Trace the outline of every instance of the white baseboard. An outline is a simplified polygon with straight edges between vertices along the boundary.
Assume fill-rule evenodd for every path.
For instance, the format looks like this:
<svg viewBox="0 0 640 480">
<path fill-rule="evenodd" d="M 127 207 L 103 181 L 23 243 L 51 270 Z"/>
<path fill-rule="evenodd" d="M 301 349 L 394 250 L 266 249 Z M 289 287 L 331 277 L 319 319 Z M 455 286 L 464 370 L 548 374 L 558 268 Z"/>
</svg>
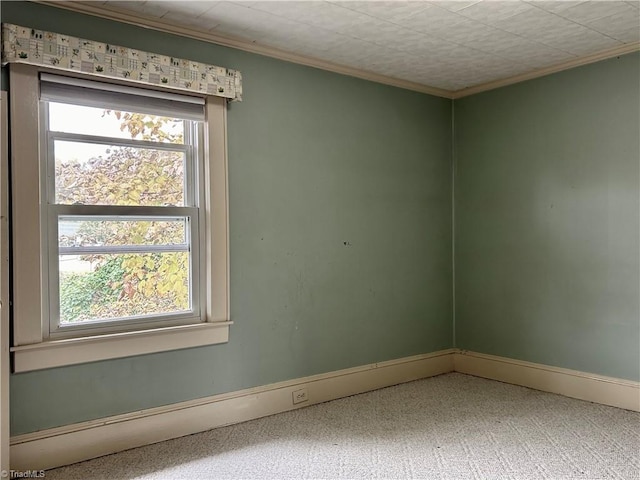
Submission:
<svg viewBox="0 0 640 480">
<path fill-rule="evenodd" d="M 19 471 L 49 469 L 133 448 L 216 428 L 410 381 L 455 371 L 630 410 L 640 411 L 640 383 L 506 358 L 455 349 L 441 351 L 332 372 L 125 414 L 11 437 L 10 457 L 11 469 Z M 307 389 L 308 401 L 294 405 L 291 394 L 302 387 Z"/>
<path fill-rule="evenodd" d="M 466 351 L 458 351 L 454 356 L 454 370 L 458 372 L 528 387 L 547 392 L 635 411 L 640 411 L 640 383 L 616 378 L 602 376 L 566 369 L 490 355 Z"/>
<path fill-rule="evenodd" d="M 46 430 L 12 437 L 10 451 L 11 469 L 19 471 L 49 469 L 129 449 L 278 413 L 402 383 L 453 371 L 453 357 L 456 349 L 442 351 L 357 367 L 185 402 Z M 293 405 L 292 392 L 301 388 L 307 388 L 308 398 L 306 402 Z"/>
</svg>

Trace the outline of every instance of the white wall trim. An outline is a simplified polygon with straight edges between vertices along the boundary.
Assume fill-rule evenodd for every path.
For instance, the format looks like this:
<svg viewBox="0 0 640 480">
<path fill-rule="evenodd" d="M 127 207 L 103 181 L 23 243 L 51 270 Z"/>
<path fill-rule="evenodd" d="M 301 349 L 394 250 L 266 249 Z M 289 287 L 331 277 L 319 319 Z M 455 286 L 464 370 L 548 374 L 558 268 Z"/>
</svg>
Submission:
<svg viewBox="0 0 640 480">
<path fill-rule="evenodd" d="M 496 356 L 461 350 L 454 354 L 454 371 L 495 380 L 588 401 L 635 411 L 640 411 L 640 383 L 632 381 L 609 377 L 562 368 Z"/>
<path fill-rule="evenodd" d="M 39 3 L 70 10 L 124 23 L 140 26 L 212 43 L 303 65 L 392 86 L 446 98 L 452 98 L 450 91 L 413 82 L 338 64 L 324 60 L 289 52 L 276 48 L 255 43 L 229 35 L 221 35 L 199 29 L 176 25 L 160 19 L 152 19 L 138 14 L 132 11 L 125 11 L 101 5 L 97 2 L 72 2 L 64 0 L 35 0 Z"/>
<path fill-rule="evenodd" d="M 8 96 L 6 91 L 1 91 L 0 96 L 0 472 L 9 469 L 9 437 L 10 411 L 9 407 L 10 395 L 9 389 L 10 385 L 10 355 L 9 348 L 10 344 L 9 335 L 10 331 L 9 306 L 9 279 L 8 200 Z"/>
<path fill-rule="evenodd" d="M 419 355 L 316 375 L 204 398 L 41 431 L 12 437 L 10 451 L 11 468 L 18 471 L 49 469 L 140 446 L 154 443 L 311 405 L 452 371 L 455 348 L 432 353 Z M 293 406 L 292 391 L 306 387 L 309 400 Z"/>
<path fill-rule="evenodd" d="M 454 371 L 640 412 L 640 383 L 626 380 L 457 349 L 450 349 L 315 375 L 203 398 L 15 436 L 10 439 L 11 468 L 15 470 L 36 470 L 53 468 L 133 448 L 283 412 L 290 410 Z M 306 387 L 309 401 L 293 405 L 292 392 Z"/>
<path fill-rule="evenodd" d="M 107 19 L 179 35 L 270 57 L 379 83 L 450 99 L 455 99 L 529 80 L 565 70 L 640 50 L 640 42 L 626 44 L 594 54 L 580 57 L 551 66 L 533 70 L 526 73 L 481 84 L 465 89 L 454 91 L 443 89 L 371 72 L 357 68 L 350 67 L 307 56 L 292 53 L 272 47 L 258 44 L 236 37 L 219 35 L 206 31 L 172 24 L 161 19 L 152 19 L 130 11 L 125 11 L 95 2 L 85 1 L 49 0 L 34 0 L 39 3 L 87 14 Z"/>
<path fill-rule="evenodd" d="M 229 224 L 228 173 L 227 118 L 227 100 L 221 97 L 208 96 L 206 100 L 206 122 L 205 158 L 203 174 L 205 185 L 205 256 L 206 283 L 207 287 L 206 298 L 207 321 L 212 323 L 230 321 L 230 311 Z"/>
<path fill-rule="evenodd" d="M 14 355 L 14 372 L 24 372 L 41 369 L 144 354 L 223 343 L 228 343 L 230 322 L 205 322 L 203 323 L 168 327 L 58 340 L 45 341 L 11 348 Z"/>
</svg>

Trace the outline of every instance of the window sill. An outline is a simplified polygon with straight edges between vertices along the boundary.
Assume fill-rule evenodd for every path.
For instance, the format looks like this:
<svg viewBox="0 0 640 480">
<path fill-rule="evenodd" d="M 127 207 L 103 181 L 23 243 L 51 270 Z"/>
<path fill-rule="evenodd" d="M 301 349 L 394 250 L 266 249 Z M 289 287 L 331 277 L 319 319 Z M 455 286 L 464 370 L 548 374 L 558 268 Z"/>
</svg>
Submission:
<svg viewBox="0 0 640 480">
<path fill-rule="evenodd" d="M 48 341 L 10 348 L 14 358 L 14 372 L 16 373 L 117 358 L 223 343 L 228 342 L 230 322 L 217 322 L 192 325 L 176 326 L 143 331 L 128 332 L 70 339 Z"/>
</svg>

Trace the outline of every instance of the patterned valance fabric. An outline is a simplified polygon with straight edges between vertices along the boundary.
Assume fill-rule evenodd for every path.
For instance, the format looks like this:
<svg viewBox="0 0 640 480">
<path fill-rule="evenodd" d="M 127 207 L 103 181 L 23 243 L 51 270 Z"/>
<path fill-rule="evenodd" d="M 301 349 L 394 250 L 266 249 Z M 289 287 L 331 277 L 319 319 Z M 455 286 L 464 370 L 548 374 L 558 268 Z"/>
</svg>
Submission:
<svg viewBox="0 0 640 480">
<path fill-rule="evenodd" d="M 83 39 L 61 34 L 4 23 L 2 27 L 2 63 L 26 63 L 114 78 L 131 80 L 152 85 L 158 85 L 227 98 L 238 101 L 242 99 L 242 78 L 239 71 L 193 61 L 156 54 L 125 47 Z"/>
</svg>

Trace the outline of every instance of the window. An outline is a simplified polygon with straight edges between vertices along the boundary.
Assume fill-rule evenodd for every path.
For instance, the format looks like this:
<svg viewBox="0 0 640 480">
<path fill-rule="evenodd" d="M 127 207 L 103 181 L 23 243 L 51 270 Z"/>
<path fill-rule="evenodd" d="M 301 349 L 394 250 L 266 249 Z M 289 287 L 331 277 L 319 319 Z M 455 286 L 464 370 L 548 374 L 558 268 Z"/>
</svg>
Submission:
<svg viewBox="0 0 640 480">
<path fill-rule="evenodd" d="M 41 167 L 47 171 L 41 195 L 45 199 L 42 234 L 49 274 L 44 289 L 49 299 L 49 338 L 66 337 L 101 332 L 119 331 L 161 324 L 196 323 L 200 321 L 200 288 L 204 283 L 199 271 L 199 253 L 202 249 L 199 227 L 204 196 L 199 180 L 203 169 L 201 148 L 203 137 L 204 99 L 183 98 L 174 94 L 167 100 L 130 88 L 125 93 L 108 91 L 108 85 L 43 74 L 40 81 L 41 151 Z M 164 114 L 164 105 L 173 102 L 175 107 Z"/>
<path fill-rule="evenodd" d="M 13 248 L 13 311 L 15 367 L 19 371 L 227 341 L 228 334 L 228 277 L 225 136 L 225 100 L 192 96 L 52 74 L 33 67 L 12 64 L 10 89 L 11 99 Z"/>
</svg>

